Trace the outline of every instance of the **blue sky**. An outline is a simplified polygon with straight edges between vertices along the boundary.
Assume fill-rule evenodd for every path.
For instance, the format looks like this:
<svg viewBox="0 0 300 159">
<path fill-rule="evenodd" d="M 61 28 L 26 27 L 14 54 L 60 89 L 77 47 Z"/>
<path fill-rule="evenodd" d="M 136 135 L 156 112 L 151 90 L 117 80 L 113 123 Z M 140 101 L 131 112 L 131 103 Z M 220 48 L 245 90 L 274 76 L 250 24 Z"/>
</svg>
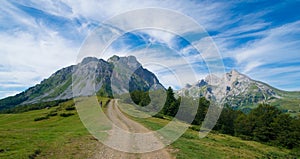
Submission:
<svg viewBox="0 0 300 159">
<path fill-rule="evenodd" d="M 105 20 L 113 16 L 136 9 L 156 7 L 174 10 L 190 17 L 206 29 L 218 48 L 227 71 L 235 69 L 255 79 L 260 80 L 278 88 L 286 90 L 300 90 L 300 16 L 299 11 L 300 1 L 246 1 L 238 2 L 216 1 L 188 1 L 184 0 L 174 1 L 170 0 L 158 1 L 125 0 L 121 1 L 92 0 L 88 1 L 70 0 L 43 0 L 39 1 L 21 0 L 1 0 L 0 8 L 0 98 L 15 94 L 37 84 L 59 69 L 75 63 L 79 51 L 86 37 Z M 161 56 L 167 63 L 179 65 L 171 65 L 175 70 L 183 67 L 183 63 L 173 61 L 177 52 L 190 55 L 196 52 L 184 39 L 168 33 L 146 30 L 126 34 L 117 40 L 111 47 L 111 54 L 128 53 L 133 52 L 137 54 L 146 48 L 148 52 L 164 52 Z M 157 74 L 162 83 L 179 87 L 173 77 L 162 67 L 149 66 L 150 70 Z M 208 73 L 204 61 L 198 58 L 198 62 L 191 60 L 192 66 L 196 71 L 196 78 L 203 78 Z M 142 63 L 146 60 L 141 59 Z"/>
</svg>

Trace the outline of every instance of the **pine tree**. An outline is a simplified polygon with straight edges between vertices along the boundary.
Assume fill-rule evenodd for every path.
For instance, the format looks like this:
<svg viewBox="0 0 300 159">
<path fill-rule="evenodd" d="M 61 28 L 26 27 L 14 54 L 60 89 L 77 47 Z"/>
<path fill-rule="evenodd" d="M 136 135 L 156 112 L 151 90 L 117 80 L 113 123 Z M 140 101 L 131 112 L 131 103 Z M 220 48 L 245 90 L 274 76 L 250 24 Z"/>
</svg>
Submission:
<svg viewBox="0 0 300 159">
<path fill-rule="evenodd" d="M 167 115 L 172 116 L 174 117 L 176 114 L 179 108 L 180 103 L 177 101 L 174 95 L 173 89 L 170 86 L 167 90 L 167 96 L 165 104 L 163 110 L 163 114 Z"/>
<path fill-rule="evenodd" d="M 204 98 L 206 97 L 201 97 L 199 100 L 199 104 L 197 112 L 195 116 L 195 118 L 193 122 L 191 123 L 193 124 L 198 125 L 202 124 L 201 123 L 204 119 L 206 115 L 208 108 L 210 104 L 210 102 L 209 101 Z"/>
</svg>

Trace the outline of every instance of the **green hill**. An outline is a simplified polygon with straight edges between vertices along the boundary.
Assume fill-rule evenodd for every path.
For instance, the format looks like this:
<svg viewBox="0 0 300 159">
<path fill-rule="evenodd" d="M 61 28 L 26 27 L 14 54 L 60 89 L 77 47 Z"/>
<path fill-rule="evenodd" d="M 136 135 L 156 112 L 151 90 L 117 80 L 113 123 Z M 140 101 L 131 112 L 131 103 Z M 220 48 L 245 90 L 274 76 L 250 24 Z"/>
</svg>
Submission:
<svg viewBox="0 0 300 159">
<path fill-rule="evenodd" d="M 97 141 L 88 132 L 81 122 L 77 114 L 72 101 L 66 101 L 53 107 L 40 110 L 36 110 L 15 114 L 0 114 L 0 158 L 50 158 L 87 158 L 92 157 L 97 147 Z M 198 132 L 190 129 L 186 133 L 170 146 L 171 152 L 178 158 L 293 158 L 290 150 L 278 148 L 251 141 L 245 141 L 238 138 L 226 135 L 212 133 L 203 139 L 198 139 Z M 155 118 L 150 118 L 146 119 L 136 119 L 137 121 L 154 130 L 159 128 L 168 123 L 168 120 Z M 105 103 L 108 99 L 102 99 Z M 129 108 L 127 104 L 126 109 Z"/>
<path fill-rule="evenodd" d="M 95 139 L 90 135 L 82 124 L 75 110 L 71 110 L 68 106 L 72 101 L 67 101 L 69 102 L 62 103 L 58 106 L 53 107 L 49 109 L 35 110 L 17 114 L 0 114 L 0 158 L 10 159 L 33 158 L 37 157 L 40 158 L 86 158 L 91 157 L 93 151 L 97 143 Z M 69 117 L 64 117 L 64 114 L 69 114 Z"/>
</svg>

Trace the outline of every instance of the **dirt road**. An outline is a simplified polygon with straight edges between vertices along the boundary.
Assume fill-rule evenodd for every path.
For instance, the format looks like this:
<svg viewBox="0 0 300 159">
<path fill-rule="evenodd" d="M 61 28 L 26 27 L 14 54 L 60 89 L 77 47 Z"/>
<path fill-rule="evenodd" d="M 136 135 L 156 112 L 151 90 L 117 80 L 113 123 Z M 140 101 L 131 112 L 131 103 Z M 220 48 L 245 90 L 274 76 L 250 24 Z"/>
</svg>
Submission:
<svg viewBox="0 0 300 159">
<path fill-rule="evenodd" d="M 144 153 L 126 153 L 136 149 L 137 151 L 142 148 L 149 149 L 156 147 L 160 147 L 163 145 L 158 138 L 154 135 L 147 135 L 146 139 L 137 137 L 136 136 L 128 135 L 126 134 L 135 133 L 146 133 L 151 131 L 140 124 L 130 119 L 123 114 L 118 107 L 116 100 L 112 100 L 108 105 L 107 112 L 107 117 L 115 124 L 109 134 L 108 140 L 110 145 L 118 149 L 122 149 L 126 148 L 127 152 L 119 151 L 111 148 L 99 142 L 98 149 L 94 158 L 101 159 L 136 159 L 140 158 L 144 159 L 169 159 L 173 158 L 170 154 L 166 148 L 155 151 Z"/>
</svg>

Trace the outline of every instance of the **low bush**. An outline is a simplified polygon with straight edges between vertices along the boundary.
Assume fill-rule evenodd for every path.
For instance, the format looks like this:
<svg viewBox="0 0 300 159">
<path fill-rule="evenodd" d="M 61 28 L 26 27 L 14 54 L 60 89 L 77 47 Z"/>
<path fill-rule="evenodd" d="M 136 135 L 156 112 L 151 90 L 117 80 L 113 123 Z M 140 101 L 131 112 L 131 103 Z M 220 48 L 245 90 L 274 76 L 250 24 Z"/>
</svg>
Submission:
<svg viewBox="0 0 300 159">
<path fill-rule="evenodd" d="M 193 125 L 189 127 L 190 129 L 196 131 L 200 131 L 200 126 Z"/>
<path fill-rule="evenodd" d="M 51 116 L 57 116 L 58 113 L 56 111 L 52 111 L 48 113 L 50 114 L 46 115 L 50 117 Z"/>
<path fill-rule="evenodd" d="M 39 121 L 49 119 L 49 117 L 48 116 L 44 116 L 42 117 L 38 117 L 33 120 L 35 121 Z"/>
<path fill-rule="evenodd" d="M 73 106 L 68 106 L 64 109 L 67 111 L 75 110 L 76 108 Z"/>
<path fill-rule="evenodd" d="M 28 156 L 29 159 L 35 159 L 41 152 L 41 150 L 37 149 L 39 150 L 35 150 L 34 153 Z"/>
<path fill-rule="evenodd" d="M 76 114 L 72 113 L 61 113 L 60 116 L 63 117 L 68 117 Z"/>
<path fill-rule="evenodd" d="M 156 118 L 164 119 L 164 115 L 159 113 L 152 116 Z"/>
</svg>

